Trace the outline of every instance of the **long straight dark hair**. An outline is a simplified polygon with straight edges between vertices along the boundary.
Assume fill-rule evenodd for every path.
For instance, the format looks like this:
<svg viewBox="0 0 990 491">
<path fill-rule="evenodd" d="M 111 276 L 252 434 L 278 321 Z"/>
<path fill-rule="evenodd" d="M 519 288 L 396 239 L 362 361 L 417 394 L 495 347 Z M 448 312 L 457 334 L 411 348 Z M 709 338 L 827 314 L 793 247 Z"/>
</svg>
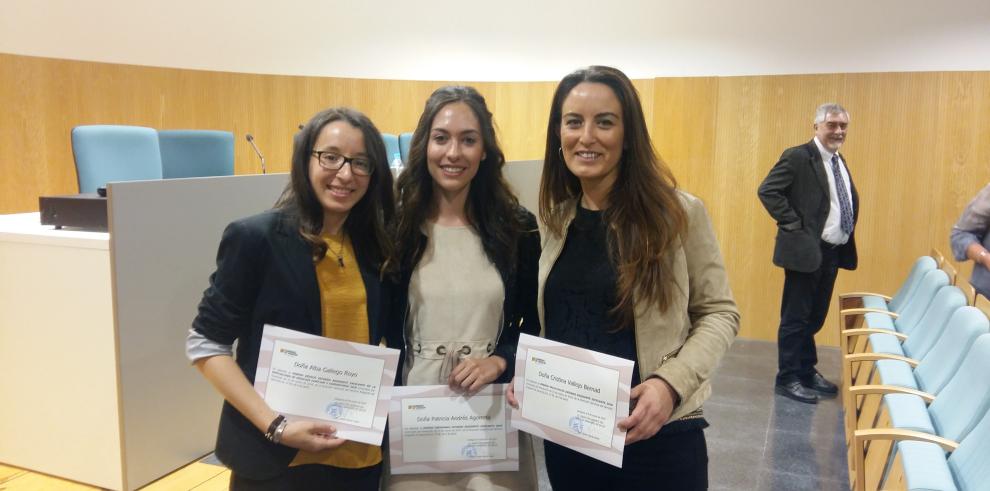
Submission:
<svg viewBox="0 0 990 491">
<path fill-rule="evenodd" d="M 343 226 L 344 233 L 349 237 L 356 252 L 368 260 L 383 273 L 391 268 L 387 261 L 392 255 L 392 241 L 388 231 L 394 219 L 395 207 L 392 191 L 393 181 L 388 164 L 384 142 L 379 131 L 367 116 L 352 108 L 341 107 L 327 109 L 316 114 L 294 137 L 290 176 L 290 180 L 276 204 L 276 208 L 286 211 L 299 222 L 299 234 L 312 248 L 314 263 L 322 260 L 326 256 L 327 244 L 319 237 L 324 223 L 323 208 L 315 194 L 309 175 L 311 156 L 316 139 L 326 125 L 336 121 L 344 121 L 362 132 L 366 155 L 373 168 L 366 193 L 349 212 Z"/>
<path fill-rule="evenodd" d="M 471 225 L 479 234 L 486 256 L 502 272 L 511 272 L 515 264 L 517 240 L 523 228 L 519 219 L 517 199 L 501 173 L 506 160 L 498 143 L 491 114 L 482 95 L 475 88 L 463 86 L 447 86 L 438 89 L 429 97 L 411 140 L 409 161 L 406 168 L 398 178 L 397 187 L 398 212 L 396 238 L 399 268 L 410 272 L 420 260 L 426 248 L 427 239 L 422 232 L 423 223 L 435 212 L 434 184 L 428 168 L 427 152 L 433 120 L 443 107 L 453 103 L 463 102 L 471 109 L 479 122 L 485 157 L 481 162 L 477 173 L 471 182 L 465 210 Z"/>
<path fill-rule="evenodd" d="M 612 313 L 618 329 L 634 325 L 636 296 L 665 311 L 670 304 L 673 291 L 672 266 L 668 257 L 686 230 L 687 217 L 677 193 L 675 177 L 656 152 L 651 142 L 638 94 L 628 77 L 618 69 L 602 66 L 592 66 L 575 71 L 562 79 L 555 91 L 548 122 L 544 164 L 540 190 L 540 215 L 550 234 L 561 237 L 565 235 L 566 209 L 561 204 L 580 198 L 582 191 L 579 179 L 568 170 L 562 154 L 560 133 L 563 103 L 574 87 L 583 82 L 599 83 L 608 86 L 620 102 L 623 115 L 624 142 L 616 180 L 608 195 L 608 207 L 603 217 L 608 226 L 607 240 L 610 256 L 617 266 L 617 303 Z"/>
</svg>

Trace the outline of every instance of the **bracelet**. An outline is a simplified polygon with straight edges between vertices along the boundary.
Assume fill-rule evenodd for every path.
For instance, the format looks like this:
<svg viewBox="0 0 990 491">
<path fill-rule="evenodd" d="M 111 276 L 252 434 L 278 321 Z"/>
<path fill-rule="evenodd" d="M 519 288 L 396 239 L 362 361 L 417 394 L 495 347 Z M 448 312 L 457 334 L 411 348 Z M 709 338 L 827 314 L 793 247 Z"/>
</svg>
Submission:
<svg viewBox="0 0 990 491">
<path fill-rule="evenodd" d="M 983 249 L 978 255 L 978 260 L 982 260 L 988 253 L 987 249 Z"/>
<path fill-rule="evenodd" d="M 289 421 L 284 419 L 283 420 L 275 431 L 271 440 L 273 443 L 278 444 L 280 443 L 285 429 Z"/>
<path fill-rule="evenodd" d="M 285 421 L 285 417 L 279 413 L 274 420 L 270 424 L 265 434 L 265 438 L 274 443 L 278 443 L 274 439 L 277 430 L 282 426 Z"/>
</svg>

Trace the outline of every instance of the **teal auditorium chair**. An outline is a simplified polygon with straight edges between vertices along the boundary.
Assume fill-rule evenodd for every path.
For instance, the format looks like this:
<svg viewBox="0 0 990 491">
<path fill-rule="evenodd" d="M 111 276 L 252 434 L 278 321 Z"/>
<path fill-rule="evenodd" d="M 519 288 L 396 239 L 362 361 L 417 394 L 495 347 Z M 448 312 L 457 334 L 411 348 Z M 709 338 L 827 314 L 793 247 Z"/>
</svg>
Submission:
<svg viewBox="0 0 990 491">
<path fill-rule="evenodd" d="M 909 435 L 911 439 L 925 439 L 932 441 L 960 442 L 968 437 L 990 408 L 990 353 L 990 334 L 984 334 L 978 337 L 964 357 L 960 367 L 930 405 L 926 407 L 925 401 L 917 394 L 888 394 L 883 397 L 890 413 L 891 425 L 896 431 L 892 432 L 888 429 L 858 430 L 854 433 L 854 446 L 857 490 L 865 481 L 865 443 L 877 439 L 897 439 L 896 435 Z M 904 442 L 898 442 L 895 448 L 899 451 L 904 451 Z M 989 457 L 983 454 L 982 458 L 985 462 Z M 906 474 L 909 466 L 905 463 Z M 915 469 L 915 474 L 922 473 Z M 879 435 L 895 435 L 886 437 Z M 938 438 L 926 437 L 930 435 Z"/>
<path fill-rule="evenodd" d="M 861 298 L 864 308 L 899 312 L 910 299 L 915 292 L 924 274 L 931 270 L 938 269 L 938 263 L 930 256 L 922 256 L 915 261 L 906 279 L 893 297 L 887 297 L 883 295 L 874 293 L 858 292 L 847 293 L 840 295 L 840 301 L 852 298 Z"/>
<path fill-rule="evenodd" d="M 893 427 L 920 431 L 959 441 L 971 429 L 975 422 L 990 406 L 990 339 L 990 335 L 981 335 L 975 340 L 967 353 L 958 353 L 964 357 L 956 372 L 928 405 L 922 396 L 915 394 L 885 394 L 884 401 Z"/>
<path fill-rule="evenodd" d="M 938 339 L 955 310 L 967 304 L 965 294 L 957 287 L 949 285 L 940 288 L 929 304 L 921 318 L 909 332 L 903 333 L 907 335 L 906 339 L 900 339 L 892 334 L 882 333 L 869 334 L 869 342 L 873 352 L 878 353 L 889 353 L 897 355 L 905 355 L 920 359 L 928 352 Z"/>
<path fill-rule="evenodd" d="M 394 167 L 396 160 L 402 163 L 401 153 L 399 143 L 399 139 L 396 135 L 383 133 L 381 134 L 385 144 L 388 161 L 390 167 Z"/>
<path fill-rule="evenodd" d="M 401 156 L 401 159 L 404 165 L 407 165 L 409 157 L 410 151 L 411 141 L 413 134 L 412 132 L 404 132 L 399 135 L 399 144 Z"/>
<path fill-rule="evenodd" d="M 937 394 L 954 374 L 962 361 L 962 354 L 967 353 L 978 336 L 990 333 L 990 322 L 979 309 L 969 306 L 964 306 L 957 309 L 948 320 L 947 325 L 932 348 L 921 358 L 901 358 L 894 355 L 882 354 L 873 354 L 877 359 L 877 371 L 880 384 L 888 386 L 903 387 L 925 391 L 930 394 Z"/>
<path fill-rule="evenodd" d="M 73 128 L 71 134 L 72 147 L 80 193 L 96 193 L 98 188 L 106 186 L 108 182 L 119 181 L 162 179 L 162 163 L 159 144 L 158 132 L 152 128 L 132 126 L 108 125 L 86 125 Z"/>
<path fill-rule="evenodd" d="M 876 384 L 857 385 L 848 388 L 849 398 L 844 404 L 847 429 L 862 428 L 861 421 L 870 421 L 869 427 L 875 427 L 880 414 L 879 407 L 861 406 L 859 399 L 870 395 L 881 396 L 887 394 L 914 394 L 929 402 L 935 399 L 959 368 L 964 354 L 968 353 L 973 343 L 979 336 L 990 333 L 990 322 L 980 310 L 969 306 L 964 306 L 955 310 L 948 321 L 947 326 L 935 345 L 924 357 L 915 358 L 883 353 L 863 353 L 850 356 L 856 361 L 876 361 Z M 880 401 L 889 402 L 885 398 Z"/>
<path fill-rule="evenodd" d="M 890 330 L 907 335 L 911 333 L 939 289 L 950 284 L 948 275 L 943 270 L 935 269 L 924 273 L 909 301 L 904 304 L 897 313 L 883 311 L 857 312 L 851 313 L 847 311 L 840 315 L 846 316 L 855 315 L 864 315 L 867 328 Z M 853 310 L 864 310 L 862 309 L 849 309 Z"/>
<path fill-rule="evenodd" d="M 847 329 L 840 332 L 840 344 L 843 357 L 843 371 L 844 387 L 853 386 L 862 375 L 872 376 L 872 369 L 863 374 L 852 370 L 852 364 L 846 361 L 851 353 L 865 352 L 867 345 L 873 352 L 884 352 L 904 355 L 898 344 L 909 337 L 928 310 L 929 306 L 939 290 L 949 284 L 949 277 L 944 271 L 936 269 L 925 272 L 909 302 L 905 303 L 899 314 L 889 312 L 879 313 L 875 312 L 865 313 L 867 328 Z M 864 314 L 862 312 L 843 311 L 840 315 L 844 317 Z M 868 343 L 859 343 L 864 336 L 868 336 Z M 847 325 L 847 321 L 840 321 L 842 325 Z M 961 297 L 965 305 L 965 294 Z M 849 309 L 856 311 L 864 309 Z"/>
<path fill-rule="evenodd" d="M 162 175 L 165 179 L 217 176 L 229 176 L 234 174 L 234 138 L 232 133 L 227 131 L 201 130 L 159 130 L 158 135 L 161 155 Z"/>
<path fill-rule="evenodd" d="M 907 490 L 914 491 L 930 490 L 935 491 L 990 491 L 990 412 L 987 412 L 976 426 L 956 445 L 952 442 L 930 439 L 920 435 L 913 435 L 919 440 L 900 440 L 897 446 L 903 468 L 904 483 Z M 947 451 L 952 453 L 946 457 Z"/>
</svg>

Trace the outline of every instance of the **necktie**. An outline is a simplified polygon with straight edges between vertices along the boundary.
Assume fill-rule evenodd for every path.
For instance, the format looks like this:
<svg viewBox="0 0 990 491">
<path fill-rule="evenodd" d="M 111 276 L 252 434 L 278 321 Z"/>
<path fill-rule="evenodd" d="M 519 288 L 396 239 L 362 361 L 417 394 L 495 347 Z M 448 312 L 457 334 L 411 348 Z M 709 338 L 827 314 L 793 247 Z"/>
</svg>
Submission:
<svg viewBox="0 0 990 491">
<path fill-rule="evenodd" d="M 839 168 L 839 160 L 837 155 L 833 155 L 831 162 L 831 167 L 835 182 L 836 191 L 840 210 L 840 228 L 846 234 L 851 234 L 853 230 L 854 219 L 847 190 Z"/>
</svg>

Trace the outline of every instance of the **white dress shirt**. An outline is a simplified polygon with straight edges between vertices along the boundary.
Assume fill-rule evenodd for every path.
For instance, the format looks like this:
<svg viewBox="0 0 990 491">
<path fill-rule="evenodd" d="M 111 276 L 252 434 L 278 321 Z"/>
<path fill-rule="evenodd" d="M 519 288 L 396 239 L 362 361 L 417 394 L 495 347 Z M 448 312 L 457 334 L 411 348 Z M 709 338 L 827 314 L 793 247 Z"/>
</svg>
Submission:
<svg viewBox="0 0 990 491">
<path fill-rule="evenodd" d="M 830 205 L 829 211 L 822 234 L 821 239 L 826 242 L 839 245 L 844 244 L 848 241 L 850 235 L 843 232 L 840 225 L 840 208 L 836 190 L 835 179 L 832 169 L 831 160 L 834 154 L 828 151 L 815 136 L 814 141 L 821 155 L 823 165 L 828 182 Z M 840 155 L 839 160 L 839 170 L 846 189 L 850 209 L 855 213 L 852 201 L 852 190 L 844 162 Z"/>
</svg>

